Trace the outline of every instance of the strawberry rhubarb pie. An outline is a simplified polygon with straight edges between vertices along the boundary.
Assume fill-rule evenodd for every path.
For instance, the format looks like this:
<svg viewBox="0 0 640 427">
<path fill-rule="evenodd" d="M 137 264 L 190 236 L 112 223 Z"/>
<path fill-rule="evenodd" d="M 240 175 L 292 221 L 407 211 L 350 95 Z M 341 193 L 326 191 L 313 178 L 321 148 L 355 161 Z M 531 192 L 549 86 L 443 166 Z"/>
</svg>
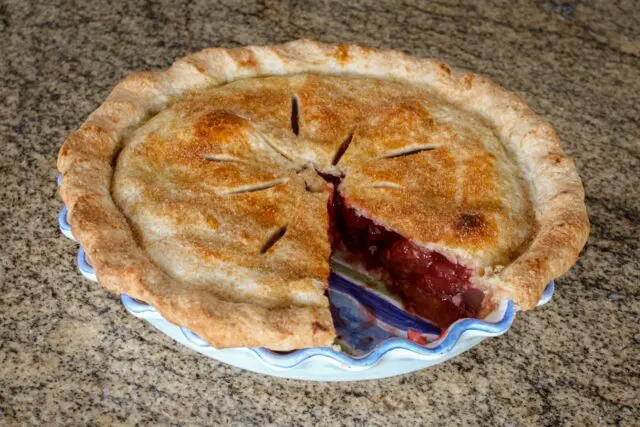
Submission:
<svg viewBox="0 0 640 427">
<path fill-rule="evenodd" d="M 116 293 L 124 292 L 157 308 L 168 320 L 193 330 L 215 347 L 263 346 L 277 350 L 330 345 L 336 337 L 326 292 L 332 254 L 385 284 L 389 292 L 401 300 L 407 310 L 444 328 L 460 318 L 487 316 L 502 300 L 511 299 L 523 310 L 534 308 L 548 281 L 566 272 L 576 260 L 589 232 L 583 188 L 572 161 L 562 151 L 555 131 L 516 96 L 478 75 L 454 71 L 442 62 L 362 47 L 301 41 L 278 46 L 204 50 L 176 62 L 166 71 L 134 74 L 119 83 L 107 99 L 65 143 L 60 152 L 57 165 L 63 176 L 61 191 L 74 235 L 84 247 L 102 285 Z"/>
</svg>

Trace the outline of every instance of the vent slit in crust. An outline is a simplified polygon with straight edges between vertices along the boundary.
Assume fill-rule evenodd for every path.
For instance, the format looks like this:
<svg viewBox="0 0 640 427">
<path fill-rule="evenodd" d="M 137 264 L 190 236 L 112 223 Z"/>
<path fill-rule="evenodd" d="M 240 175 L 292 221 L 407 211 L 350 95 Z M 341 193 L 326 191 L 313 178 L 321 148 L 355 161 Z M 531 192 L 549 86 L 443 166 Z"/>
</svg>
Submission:
<svg viewBox="0 0 640 427">
<path fill-rule="evenodd" d="M 223 195 L 230 195 L 262 191 L 267 190 L 282 184 L 286 182 L 285 178 L 274 181 L 265 183 L 258 184 L 239 187 L 231 190 L 220 193 Z"/>
<path fill-rule="evenodd" d="M 352 131 L 345 139 L 341 144 L 340 146 L 336 152 L 332 160 L 332 165 L 337 165 L 344 154 L 345 154 L 349 147 L 352 141 L 354 134 Z"/>
<path fill-rule="evenodd" d="M 218 162 L 233 162 L 244 163 L 244 161 L 235 157 L 222 154 L 223 155 L 209 155 L 209 154 L 204 156 L 206 160 Z"/>
<path fill-rule="evenodd" d="M 293 157 L 280 147 L 269 137 L 266 135 L 262 134 L 260 135 L 267 145 L 277 153 L 281 156 L 285 158 L 286 160 L 293 161 Z"/>
<path fill-rule="evenodd" d="M 295 96 L 292 97 L 291 106 L 291 127 L 292 131 L 296 136 L 299 135 L 299 111 L 298 98 Z"/>
<path fill-rule="evenodd" d="M 402 189 L 405 187 L 401 185 L 396 183 L 390 182 L 378 182 L 368 186 L 368 187 L 378 189 Z"/>
<path fill-rule="evenodd" d="M 284 225 L 273 233 L 267 240 L 263 245 L 260 250 L 260 254 L 264 254 L 271 248 L 280 240 L 283 238 L 287 231 L 287 225 Z"/>
<path fill-rule="evenodd" d="M 417 154 L 424 151 L 429 151 L 433 150 L 438 147 L 433 145 L 429 145 L 427 146 L 412 147 L 407 149 L 403 149 L 391 152 L 379 157 L 379 159 L 388 159 L 406 156 Z"/>
</svg>

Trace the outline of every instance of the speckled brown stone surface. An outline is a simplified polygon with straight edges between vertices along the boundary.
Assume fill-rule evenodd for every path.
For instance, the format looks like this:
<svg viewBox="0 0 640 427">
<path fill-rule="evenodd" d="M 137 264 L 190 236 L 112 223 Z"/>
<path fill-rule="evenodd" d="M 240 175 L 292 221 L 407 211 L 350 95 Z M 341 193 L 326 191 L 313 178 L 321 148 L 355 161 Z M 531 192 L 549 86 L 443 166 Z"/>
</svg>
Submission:
<svg viewBox="0 0 640 427">
<path fill-rule="evenodd" d="M 0 424 L 193 424 L 498 425 L 638 425 L 640 402 L 640 12 L 636 1 L 556 1 L 426 2 L 222 2 L 193 1 L 139 2 L 27 2 L 10 0 L 0 3 L 0 132 L 2 143 L 0 172 Z M 364 383 L 308 383 L 264 377 L 216 363 L 180 346 L 126 313 L 117 299 L 80 276 L 75 267 L 76 244 L 60 236 L 55 218 L 60 205 L 55 186 L 55 157 L 64 138 L 101 102 L 115 83 L 130 71 L 166 67 L 176 58 L 205 47 L 283 42 L 305 36 L 331 42 L 357 42 L 445 59 L 452 64 L 486 74 L 522 96 L 557 128 L 567 151 L 574 156 L 584 181 L 593 231 L 581 260 L 558 284 L 557 293 L 548 307 L 519 316 L 510 331 L 443 365 L 406 376 Z"/>
</svg>

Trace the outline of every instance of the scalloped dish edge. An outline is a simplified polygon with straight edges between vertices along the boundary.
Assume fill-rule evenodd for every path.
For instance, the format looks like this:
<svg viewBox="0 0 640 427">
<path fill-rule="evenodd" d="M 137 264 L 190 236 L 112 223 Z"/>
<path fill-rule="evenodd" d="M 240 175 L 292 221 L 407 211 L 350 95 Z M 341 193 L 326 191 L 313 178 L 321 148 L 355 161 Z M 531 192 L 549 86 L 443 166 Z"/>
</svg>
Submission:
<svg viewBox="0 0 640 427">
<path fill-rule="evenodd" d="M 295 368 L 313 358 L 322 357 L 328 359 L 343 369 L 356 370 L 366 369 L 376 365 L 386 354 L 402 349 L 416 359 L 434 359 L 453 351 L 464 334 L 474 333 L 484 338 L 498 336 L 506 332 L 514 321 L 516 312 L 515 304 L 510 300 L 505 300 L 484 320 L 467 318 L 456 321 L 435 340 L 423 346 L 402 337 L 387 339 L 380 342 L 373 350 L 362 356 L 353 356 L 329 347 L 304 348 L 287 353 L 279 353 L 263 348 L 247 348 L 261 361 L 271 368 L 287 370 Z M 125 308 L 134 316 L 151 322 L 161 320 L 168 323 L 154 307 L 134 300 L 125 294 L 121 294 L 121 300 Z M 214 348 L 187 328 L 179 327 L 186 340 L 199 351 L 206 354 L 206 351 Z M 86 258 L 84 250 L 81 245 L 78 254 L 78 268 L 85 277 L 93 281 L 98 281 L 95 272 Z M 58 221 L 61 232 L 68 238 L 75 241 L 69 224 L 66 219 L 67 209 L 65 205 L 58 214 Z M 555 285 L 552 280 L 546 287 L 538 306 L 545 304 L 550 300 L 554 292 Z M 338 292 L 351 296 L 358 304 L 362 304 L 347 292 L 331 289 L 331 292 Z M 225 349 L 214 349 L 218 351 L 229 351 Z M 339 276 L 352 283 L 347 277 Z M 366 289 L 365 292 L 373 292 Z"/>
</svg>

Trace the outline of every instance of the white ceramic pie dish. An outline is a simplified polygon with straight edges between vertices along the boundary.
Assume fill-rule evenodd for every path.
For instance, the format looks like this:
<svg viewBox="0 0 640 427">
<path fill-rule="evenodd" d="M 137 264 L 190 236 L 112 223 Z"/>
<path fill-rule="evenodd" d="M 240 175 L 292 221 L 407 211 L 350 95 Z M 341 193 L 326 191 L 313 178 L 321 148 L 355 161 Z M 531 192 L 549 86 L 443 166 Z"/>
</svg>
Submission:
<svg viewBox="0 0 640 427">
<path fill-rule="evenodd" d="M 162 332 L 184 345 L 209 357 L 240 368 L 263 374 L 298 379 L 324 381 L 349 381 L 382 378 L 411 372 L 441 363 L 475 346 L 486 338 L 501 335 L 507 331 L 515 318 L 516 311 L 513 301 L 505 301 L 484 320 L 472 319 L 460 319 L 443 332 L 427 321 L 408 314 L 383 296 L 376 293 L 346 274 L 335 272 L 331 276 L 329 293 L 337 332 L 341 339 L 342 351 L 329 347 L 303 349 L 285 353 L 280 353 L 261 348 L 245 348 L 217 349 L 210 346 L 190 330 L 170 323 L 153 307 L 135 300 L 123 294 L 121 300 L 126 309 L 135 316 L 145 320 Z M 78 255 L 78 267 L 83 275 L 93 281 L 97 281 L 95 273 L 85 256 L 84 250 L 81 246 Z M 60 229 L 66 237 L 75 240 L 66 218 L 67 210 L 64 206 L 58 217 Z M 554 283 L 550 281 L 538 305 L 542 305 L 550 300 L 554 291 Z M 426 345 L 416 344 L 416 337 L 421 341 L 426 341 Z M 410 333 L 413 340 L 407 339 Z"/>
</svg>

